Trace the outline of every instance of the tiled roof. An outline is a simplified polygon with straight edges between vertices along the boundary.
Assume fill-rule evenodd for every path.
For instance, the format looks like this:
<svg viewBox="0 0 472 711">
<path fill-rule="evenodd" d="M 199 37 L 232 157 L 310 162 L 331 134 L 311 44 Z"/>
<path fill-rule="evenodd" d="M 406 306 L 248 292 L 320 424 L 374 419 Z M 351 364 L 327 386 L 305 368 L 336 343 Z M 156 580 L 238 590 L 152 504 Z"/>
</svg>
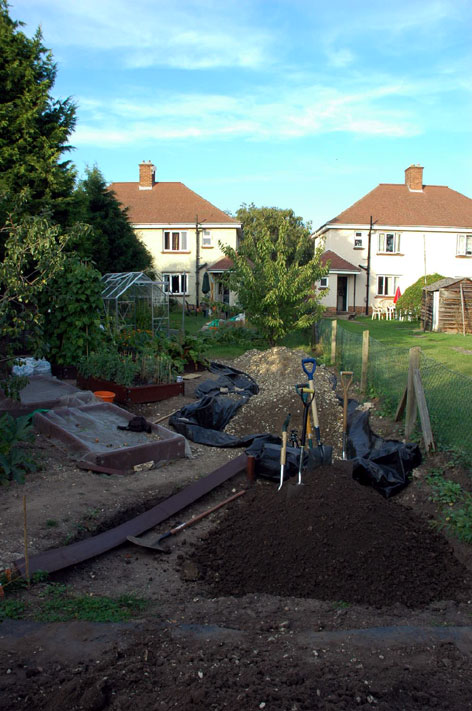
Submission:
<svg viewBox="0 0 472 711">
<path fill-rule="evenodd" d="M 425 185 L 422 191 L 417 192 L 409 190 L 405 184 L 381 184 L 326 224 L 344 224 L 369 225 L 371 216 L 375 224 L 380 225 L 403 226 L 426 226 L 472 228 L 472 200 L 464 195 L 445 186 Z"/>
<path fill-rule="evenodd" d="M 207 271 L 211 272 L 216 271 L 226 271 L 230 269 L 234 266 L 234 262 L 230 258 L 225 256 L 219 260 L 214 264 L 207 268 Z"/>
<path fill-rule="evenodd" d="M 326 250 L 321 256 L 321 262 L 324 267 L 327 261 L 331 262 L 329 268 L 331 272 L 336 271 L 346 271 L 360 273 L 361 271 L 360 269 L 347 261 L 340 256 L 336 253 L 330 250 Z"/>
<path fill-rule="evenodd" d="M 132 224 L 194 224 L 197 216 L 200 223 L 209 223 L 226 224 L 237 227 L 240 223 L 191 190 L 180 182 L 157 182 L 150 190 L 139 190 L 139 182 L 115 182 L 109 186 L 121 204 L 128 209 L 128 216 Z"/>
</svg>

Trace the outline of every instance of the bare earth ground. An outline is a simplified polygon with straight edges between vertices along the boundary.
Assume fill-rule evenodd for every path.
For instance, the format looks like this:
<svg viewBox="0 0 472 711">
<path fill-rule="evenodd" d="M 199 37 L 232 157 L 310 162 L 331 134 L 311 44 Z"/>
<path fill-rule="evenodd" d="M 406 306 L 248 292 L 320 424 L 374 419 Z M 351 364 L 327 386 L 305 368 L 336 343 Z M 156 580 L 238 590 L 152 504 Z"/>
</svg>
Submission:
<svg viewBox="0 0 472 711">
<path fill-rule="evenodd" d="M 419 467 L 408 489 L 390 501 L 351 480 L 349 464 L 341 461 L 342 410 L 332 389 L 332 374 L 321 366 L 314 375 L 323 442 L 333 446 L 334 465 L 306 473 L 301 488 L 289 480 L 278 494 L 275 482 L 259 479 L 241 498 L 170 539 L 168 556 L 129 544 L 53 577 L 90 596 L 132 593 L 151 601 L 138 620 L 117 624 L 67 623 L 41 624 L 28 621 L 0 622 L 0 703 L 2 709 L 59 709 L 95 711 L 102 709 L 265 709 L 271 711 L 326 709 L 472 709 L 472 558 L 469 547 L 447 540 L 429 526 L 434 511 L 424 479 L 426 464 Z M 24 487 L 13 486 L 0 492 L 0 570 L 23 555 L 23 494 L 27 500 L 30 554 L 97 532 L 132 517 L 242 452 L 190 444 L 193 457 L 124 477 L 93 474 L 76 468 L 65 451 L 39 435 L 34 447 L 42 460 L 42 471 L 29 476 Z M 300 353 L 282 348 L 262 353 L 252 351 L 234 361 L 235 367 L 254 376 L 261 388 L 226 428 L 231 434 L 279 433 L 287 412 L 293 413 L 291 426 L 301 430 L 301 406 L 293 385 L 304 381 Z M 180 514 L 185 521 L 248 485 L 241 474 Z M 191 401 L 196 379 L 186 387 L 186 396 L 154 405 L 138 406 L 133 411 L 153 420 Z M 401 438 L 399 426 L 372 413 L 372 428 L 382 436 Z M 467 474 L 451 466 L 447 475 L 471 488 Z M 33 602 L 43 592 L 43 583 L 18 594 Z M 154 539 L 179 522 L 171 518 L 147 536 Z M 448 461 L 440 454 L 427 465 Z"/>
</svg>

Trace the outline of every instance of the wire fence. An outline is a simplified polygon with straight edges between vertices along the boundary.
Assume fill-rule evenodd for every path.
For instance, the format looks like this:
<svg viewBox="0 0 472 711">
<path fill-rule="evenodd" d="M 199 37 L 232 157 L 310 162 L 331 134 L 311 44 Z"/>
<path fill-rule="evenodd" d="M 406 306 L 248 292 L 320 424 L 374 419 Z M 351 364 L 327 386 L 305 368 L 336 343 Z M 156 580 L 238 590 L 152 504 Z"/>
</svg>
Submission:
<svg viewBox="0 0 472 711">
<path fill-rule="evenodd" d="M 420 372 L 434 437 L 437 447 L 455 451 L 459 454 L 472 456 L 472 429 L 468 412 L 468 408 L 472 402 L 472 377 L 453 371 L 421 352 L 420 363 Z M 367 373 L 367 393 L 381 397 L 386 410 L 391 414 L 395 412 L 407 384 L 409 364 L 409 349 L 391 347 L 369 337 L 369 355 Z M 362 334 L 351 332 L 338 326 L 336 333 L 336 358 L 335 365 L 339 371 L 344 370 L 353 371 L 353 379 L 360 383 L 362 371 Z M 331 353 L 332 321 L 324 318 L 318 325 L 319 342 L 322 344 L 325 357 L 329 358 Z"/>
</svg>

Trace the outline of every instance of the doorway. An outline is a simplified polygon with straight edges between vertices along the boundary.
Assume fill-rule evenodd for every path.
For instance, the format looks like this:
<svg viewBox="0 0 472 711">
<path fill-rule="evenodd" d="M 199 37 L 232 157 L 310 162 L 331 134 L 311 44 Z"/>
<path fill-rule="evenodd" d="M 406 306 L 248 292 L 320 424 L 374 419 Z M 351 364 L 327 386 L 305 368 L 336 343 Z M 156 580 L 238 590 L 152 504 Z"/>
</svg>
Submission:
<svg viewBox="0 0 472 711">
<path fill-rule="evenodd" d="M 336 311 L 339 312 L 347 312 L 347 288 L 348 276 L 337 276 L 337 298 Z"/>
</svg>

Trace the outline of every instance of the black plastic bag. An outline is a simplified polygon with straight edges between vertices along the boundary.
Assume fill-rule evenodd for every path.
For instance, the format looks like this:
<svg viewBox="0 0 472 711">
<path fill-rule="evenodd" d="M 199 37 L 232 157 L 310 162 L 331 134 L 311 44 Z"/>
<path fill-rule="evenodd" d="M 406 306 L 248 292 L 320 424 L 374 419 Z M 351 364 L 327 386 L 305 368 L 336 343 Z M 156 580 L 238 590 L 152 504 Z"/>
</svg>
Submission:
<svg viewBox="0 0 472 711">
<path fill-rule="evenodd" d="M 386 440 L 377 435 L 371 430 L 369 421 L 370 411 L 355 411 L 348 419 L 347 457 L 353 464 L 353 478 L 363 484 L 372 486 L 387 499 L 398 493 L 408 485 L 410 472 L 421 463 L 422 459 L 421 451 L 416 443 L 406 443 L 396 440 Z"/>
</svg>

